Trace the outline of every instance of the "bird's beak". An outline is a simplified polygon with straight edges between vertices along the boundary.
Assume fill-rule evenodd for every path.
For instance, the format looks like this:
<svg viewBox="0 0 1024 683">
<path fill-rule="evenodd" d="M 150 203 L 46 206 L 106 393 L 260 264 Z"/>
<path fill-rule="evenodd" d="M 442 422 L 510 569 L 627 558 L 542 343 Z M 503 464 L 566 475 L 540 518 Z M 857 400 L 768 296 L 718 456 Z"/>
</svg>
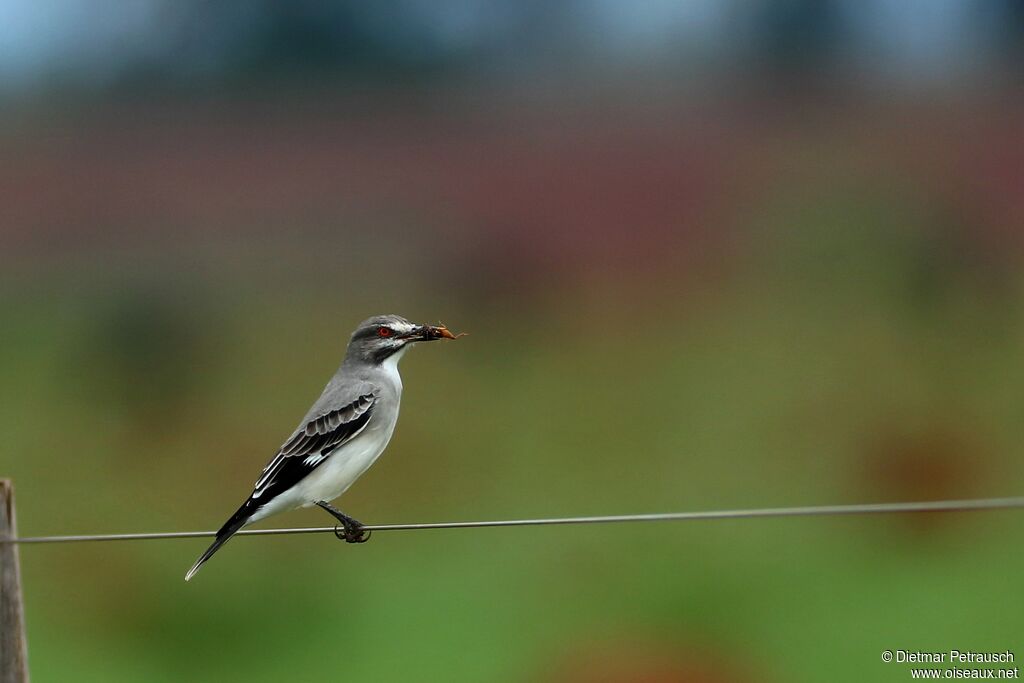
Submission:
<svg viewBox="0 0 1024 683">
<path fill-rule="evenodd" d="M 410 334 L 409 337 L 411 341 L 432 341 L 440 339 L 457 339 L 465 333 L 454 334 L 444 325 L 433 326 L 427 325 L 417 326 Z"/>
</svg>

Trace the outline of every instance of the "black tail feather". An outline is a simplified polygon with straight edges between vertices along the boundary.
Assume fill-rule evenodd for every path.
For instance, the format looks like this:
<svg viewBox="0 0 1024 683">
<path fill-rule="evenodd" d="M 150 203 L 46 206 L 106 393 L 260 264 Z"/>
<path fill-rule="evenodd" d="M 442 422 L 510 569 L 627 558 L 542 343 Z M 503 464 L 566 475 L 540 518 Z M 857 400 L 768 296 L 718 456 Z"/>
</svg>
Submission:
<svg viewBox="0 0 1024 683">
<path fill-rule="evenodd" d="M 256 509 L 251 505 L 251 501 L 247 500 L 228 520 L 217 533 L 215 539 L 197 560 L 185 576 L 185 580 L 189 581 L 204 563 L 215 553 L 238 531 L 246 524 Z"/>
</svg>

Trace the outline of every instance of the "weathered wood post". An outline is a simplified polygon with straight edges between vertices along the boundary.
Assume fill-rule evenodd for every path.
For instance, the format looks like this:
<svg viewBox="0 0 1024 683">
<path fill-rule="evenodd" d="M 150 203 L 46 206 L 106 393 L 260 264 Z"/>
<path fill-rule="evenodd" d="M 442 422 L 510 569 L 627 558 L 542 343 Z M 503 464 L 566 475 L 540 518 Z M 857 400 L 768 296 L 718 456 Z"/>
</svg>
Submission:
<svg viewBox="0 0 1024 683">
<path fill-rule="evenodd" d="M 27 644 L 24 625 L 24 616 L 20 578 L 18 544 L 0 542 L 0 683 L 27 683 L 29 679 L 28 673 Z M 17 535 L 12 481 L 0 478 L 0 538 L 13 538 Z"/>
</svg>

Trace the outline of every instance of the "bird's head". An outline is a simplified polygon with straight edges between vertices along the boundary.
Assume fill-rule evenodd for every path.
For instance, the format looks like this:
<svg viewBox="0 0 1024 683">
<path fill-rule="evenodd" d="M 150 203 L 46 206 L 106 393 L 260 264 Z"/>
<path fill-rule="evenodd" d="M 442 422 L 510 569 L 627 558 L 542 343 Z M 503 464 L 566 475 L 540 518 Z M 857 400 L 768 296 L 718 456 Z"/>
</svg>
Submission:
<svg viewBox="0 0 1024 683">
<path fill-rule="evenodd" d="M 443 325 L 435 326 L 415 324 L 398 315 L 382 315 L 372 317 L 362 322 L 354 332 L 348 346 L 347 359 L 356 359 L 377 365 L 416 342 L 434 341 L 440 339 L 454 339 L 462 335 L 454 335 Z"/>
</svg>

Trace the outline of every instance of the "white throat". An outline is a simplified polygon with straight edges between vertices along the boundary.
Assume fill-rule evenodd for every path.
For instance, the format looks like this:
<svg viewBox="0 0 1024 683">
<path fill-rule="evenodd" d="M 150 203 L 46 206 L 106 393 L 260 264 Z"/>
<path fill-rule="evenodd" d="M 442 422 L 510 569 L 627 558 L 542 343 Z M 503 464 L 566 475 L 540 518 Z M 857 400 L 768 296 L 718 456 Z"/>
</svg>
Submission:
<svg viewBox="0 0 1024 683">
<path fill-rule="evenodd" d="M 403 387 L 401 378 L 399 372 L 398 365 L 401 358 L 409 348 L 408 344 L 390 356 L 381 363 L 381 367 L 385 375 L 394 385 L 400 393 Z"/>
</svg>

